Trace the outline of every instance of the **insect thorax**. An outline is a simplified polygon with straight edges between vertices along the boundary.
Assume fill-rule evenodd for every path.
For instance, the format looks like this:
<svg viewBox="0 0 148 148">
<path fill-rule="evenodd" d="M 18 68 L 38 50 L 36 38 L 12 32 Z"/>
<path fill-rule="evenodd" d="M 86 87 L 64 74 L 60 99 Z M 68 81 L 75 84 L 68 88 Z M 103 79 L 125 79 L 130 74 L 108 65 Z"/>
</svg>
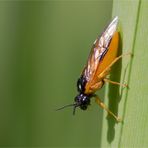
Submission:
<svg viewBox="0 0 148 148">
<path fill-rule="evenodd" d="M 82 75 L 78 80 L 77 83 L 77 88 L 78 92 L 83 93 L 85 91 L 85 87 L 87 82 L 86 78 Z"/>
</svg>

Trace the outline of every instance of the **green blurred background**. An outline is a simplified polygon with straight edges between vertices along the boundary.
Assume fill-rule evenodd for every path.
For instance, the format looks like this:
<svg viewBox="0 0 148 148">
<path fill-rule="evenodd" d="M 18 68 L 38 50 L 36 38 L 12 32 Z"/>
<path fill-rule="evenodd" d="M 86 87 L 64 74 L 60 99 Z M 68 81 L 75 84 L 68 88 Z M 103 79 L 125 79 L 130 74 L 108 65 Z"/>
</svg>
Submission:
<svg viewBox="0 0 148 148">
<path fill-rule="evenodd" d="M 55 109 L 73 102 L 75 95 L 77 95 L 76 82 L 85 64 L 92 44 L 97 36 L 101 33 L 104 28 L 111 20 L 112 5 L 112 1 L 108 0 L 109 1 L 84 1 L 57 1 L 19 2 L 15 1 L 11 2 L 0 2 L 0 146 L 28 146 L 75 147 L 99 147 L 101 139 L 102 115 L 103 111 L 92 100 L 92 104 L 88 110 L 84 112 L 78 109 L 75 116 L 72 115 L 72 108 L 69 108 L 56 112 Z M 104 92 L 104 87 L 98 94 L 103 100 Z"/>
</svg>

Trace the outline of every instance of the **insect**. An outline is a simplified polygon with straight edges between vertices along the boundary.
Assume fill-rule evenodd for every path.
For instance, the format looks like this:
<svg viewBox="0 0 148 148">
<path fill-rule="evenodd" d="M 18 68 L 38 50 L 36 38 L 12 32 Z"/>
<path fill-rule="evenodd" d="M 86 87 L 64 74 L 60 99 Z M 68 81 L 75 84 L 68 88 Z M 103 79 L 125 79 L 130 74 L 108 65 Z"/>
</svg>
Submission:
<svg viewBox="0 0 148 148">
<path fill-rule="evenodd" d="M 119 40 L 119 34 L 117 30 L 118 21 L 118 17 L 116 16 L 107 27 L 100 37 L 97 38 L 93 44 L 92 48 L 89 55 L 87 62 L 82 72 L 80 77 L 77 82 L 77 89 L 79 94 L 75 97 L 75 102 L 74 104 L 70 104 L 58 109 L 59 110 L 60 110 L 66 107 L 73 106 L 73 114 L 75 114 L 76 107 L 80 107 L 82 110 L 86 110 L 87 108 L 90 104 L 90 100 L 93 96 L 96 100 L 96 103 L 102 108 L 104 109 L 118 121 L 121 121 L 121 119 L 111 112 L 95 93 L 97 90 L 101 89 L 101 88 L 106 82 L 125 87 L 128 85 L 112 81 L 107 78 L 106 78 L 110 71 L 112 66 L 120 59 L 124 56 L 129 54 L 129 53 L 121 55 L 117 57 Z"/>
</svg>

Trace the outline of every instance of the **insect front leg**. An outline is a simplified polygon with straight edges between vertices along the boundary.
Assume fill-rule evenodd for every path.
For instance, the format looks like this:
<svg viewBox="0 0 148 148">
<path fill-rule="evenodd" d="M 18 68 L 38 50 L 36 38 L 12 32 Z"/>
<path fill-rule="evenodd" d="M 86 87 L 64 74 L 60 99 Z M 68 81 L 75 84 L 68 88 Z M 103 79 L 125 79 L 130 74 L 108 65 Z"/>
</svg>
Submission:
<svg viewBox="0 0 148 148">
<path fill-rule="evenodd" d="M 107 108 L 107 106 L 101 101 L 97 95 L 93 96 L 95 97 L 95 100 L 98 105 L 102 108 L 106 110 L 108 114 L 112 115 L 116 120 L 117 122 L 121 122 L 123 120 L 117 116 Z"/>
</svg>

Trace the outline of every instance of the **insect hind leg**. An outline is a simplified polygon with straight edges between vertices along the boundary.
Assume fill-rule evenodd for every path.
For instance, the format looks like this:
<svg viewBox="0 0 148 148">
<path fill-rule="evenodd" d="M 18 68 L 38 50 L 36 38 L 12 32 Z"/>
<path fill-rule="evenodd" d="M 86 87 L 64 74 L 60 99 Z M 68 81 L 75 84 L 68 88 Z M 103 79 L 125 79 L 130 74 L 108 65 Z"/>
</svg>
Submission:
<svg viewBox="0 0 148 148">
<path fill-rule="evenodd" d="M 108 71 L 108 69 L 109 69 L 118 61 L 125 56 L 129 56 L 128 55 L 132 56 L 133 54 L 131 52 L 127 52 L 127 53 L 121 55 L 117 57 L 106 67 L 104 71 Z"/>
<path fill-rule="evenodd" d="M 103 109 L 106 111 L 107 111 L 107 113 L 115 118 L 117 122 L 121 122 L 123 120 L 117 116 L 107 108 L 107 107 L 100 99 L 97 95 L 94 95 L 96 103 Z"/>
<path fill-rule="evenodd" d="M 112 81 L 106 78 L 103 79 L 105 83 L 106 82 L 116 85 L 118 85 L 124 87 L 128 87 L 128 85 L 127 84 L 123 84 L 118 82 Z"/>
<path fill-rule="evenodd" d="M 104 70 L 98 77 L 99 79 L 103 79 L 104 82 L 108 82 L 113 84 L 122 86 L 123 87 L 128 87 L 128 85 L 126 84 L 120 84 L 122 83 L 112 81 L 106 78 L 105 79 L 106 75 L 108 75 L 110 71 L 112 66 L 119 60 L 123 57 L 126 56 L 131 55 L 132 57 L 132 53 L 130 52 L 123 54 L 115 58 Z"/>
</svg>

